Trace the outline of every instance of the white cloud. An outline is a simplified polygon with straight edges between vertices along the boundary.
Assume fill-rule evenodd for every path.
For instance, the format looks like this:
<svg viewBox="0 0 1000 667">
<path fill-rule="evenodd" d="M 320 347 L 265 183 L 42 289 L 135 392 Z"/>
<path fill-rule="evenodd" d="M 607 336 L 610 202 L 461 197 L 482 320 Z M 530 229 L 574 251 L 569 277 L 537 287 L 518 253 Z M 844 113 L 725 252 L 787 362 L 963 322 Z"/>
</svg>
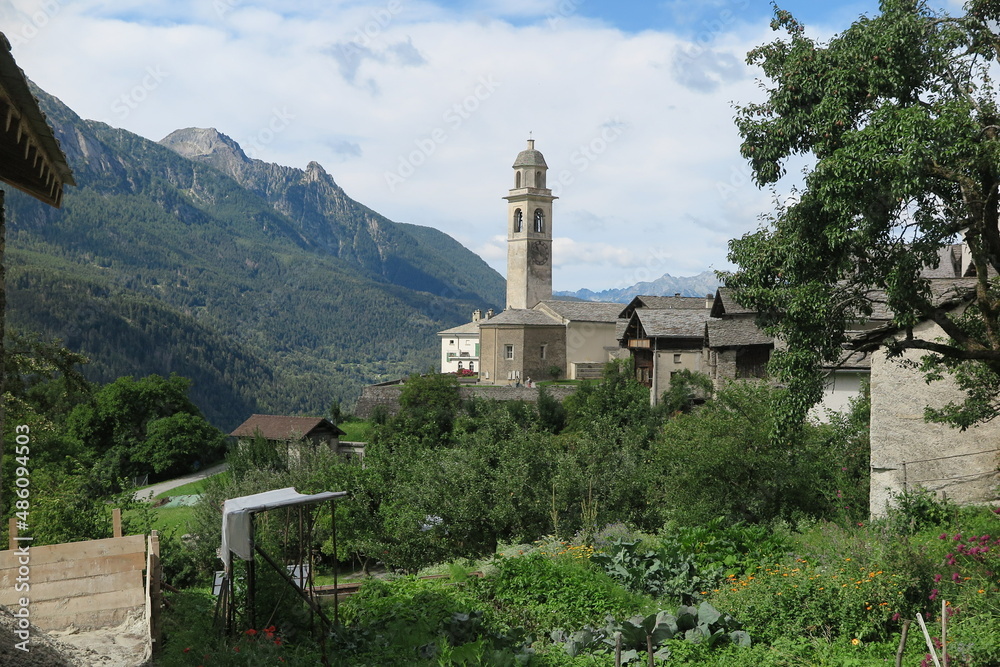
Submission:
<svg viewBox="0 0 1000 667">
<path fill-rule="evenodd" d="M 503 16 L 538 17 L 534 25 L 514 26 L 484 5 L 487 19 L 457 16 L 428 3 L 297 3 L 293 13 L 274 0 L 221 0 L 223 12 L 210 2 L 114 3 L 114 13 L 95 0 L 64 3 L 33 38 L 16 45 L 14 55 L 31 78 L 84 116 L 126 128 L 156 141 L 180 126 L 217 127 L 263 159 L 302 168 L 312 159 L 321 162 L 350 196 L 395 220 L 433 226 L 450 233 L 502 271 L 506 256 L 504 195 L 512 185 L 511 163 L 531 131 L 550 167 L 549 182 L 559 196 L 554 214 L 556 289 L 606 288 L 652 270 L 686 276 L 725 263 L 726 240 L 756 227 L 758 215 L 770 199 L 745 182 L 730 183 L 742 167 L 730 101 L 760 99 L 752 74 L 740 64 L 749 48 L 773 37 L 765 24 L 749 28 L 732 20 L 705 44 L 659 30 L 629 34 L 567 11 L 559 22 L 546 20 L 560 2 L 507 4 Z M 24 27 L 35 4 L 20 0 L 6 34 Z M 142 11 L 153 19 L 129 18 Z"/>
</svg>

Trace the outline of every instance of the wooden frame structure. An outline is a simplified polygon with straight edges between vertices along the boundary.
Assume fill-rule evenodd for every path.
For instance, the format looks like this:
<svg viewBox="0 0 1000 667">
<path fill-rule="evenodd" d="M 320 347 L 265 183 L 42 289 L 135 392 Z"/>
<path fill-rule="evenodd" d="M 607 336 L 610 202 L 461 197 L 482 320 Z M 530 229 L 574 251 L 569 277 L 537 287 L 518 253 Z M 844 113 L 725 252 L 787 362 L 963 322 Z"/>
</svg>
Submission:
<svg viewBox="0 0 1000 667">
<path fill-rule="evenodd" d="M 335 504 L 337 499 L 345 497 L 347 492 L 328 492 L 311 495 L 298 494 L 292 487 L 228 500 L 223 505 L 223 525 L 221 557 L 225 566 L 221 590 L 216 606 L 215 624 L 222 616 L 225 634 L 232 634 L 236 628 L 236 580 L 232 555 L 236 555 L 247 563 L 246 584 L 246 615 L 250 628 L 256 629 L 257 569 L 256 556 L 260 557 L 309 607 L 311 615 L 319 618 L 323 626 L 323 638 L 330 628 L 339 622 L 339 604 L 335 595 L 334 602 L 334 618 L 332 622 L 325 615 L 317 602 L 313 582 L 312 552 L 304 553 L 303 549 L 315 526 L 315 521 L 304 521 L 302 509 L 330 501 L 334 559 L 337 553 Z M 305 585 L 296 582 L 286 569 L 261 548 L 257 540 L 256 514 L 279 508 L 298 508 L 299 551 L 295 565 L 298 572 L 307 572 Z M 321 643 L 326 663 L 324 639 Z M 335 585 L 337 576 L 335 569 L 334 575 Z"/>
</svg>

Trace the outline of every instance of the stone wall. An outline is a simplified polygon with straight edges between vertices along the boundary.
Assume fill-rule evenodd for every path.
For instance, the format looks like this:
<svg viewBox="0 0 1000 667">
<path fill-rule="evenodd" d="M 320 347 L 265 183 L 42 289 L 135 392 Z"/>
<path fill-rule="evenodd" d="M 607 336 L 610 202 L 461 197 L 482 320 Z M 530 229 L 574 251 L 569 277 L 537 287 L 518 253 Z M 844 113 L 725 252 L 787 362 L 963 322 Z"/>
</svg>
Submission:
<svg viewBox="0 0 1000 667">
<path fill-rule="evenodd" d="M 926 423 L 923 418 L 924 406 L 940 407 L 951 401 L 961 400 L 962 395 L 947 378 L 927 384 L 919 370 L 896 360 L 888 360 L 881 350 L 872 356 L 871 385 L 871 466 L 870 511 L 873 516 L 883 515 L 892 494 L 920 486 L 960 503 L 982 503 L 996 500 L 1000 474 L 997 470 L 1000 450 L 1000 421 L 996 420 L 961 431 L 946 425 Z M 918 337 L 932 339 L 943 331 L 914 330 Z M 920 360 L 921 352 L 913 351 L 903 356 L 910 361 Z M 918 329 L 930 328 L 925 324 Z"/>
<path fill-rule="evenodd" d="M 359 417 L 365 419 L 369 418 L 376 406 L 382 406 L 391 414 L 396 414 L 399 409 L 399 395 L 402 388 L 401 384 L 365 386 L 354 412 Z M 461 399 L 467 400 L 473 397 L 504 401 L 513 401 L 517 400 L 535 403 L 538 397 L 539 389 L 513 386 L 472 385 L 459 387 Z M 576 391 L 576 385 L 555 385 L 547 388 L 547 394 L 561 401 Z"/>
</svg>

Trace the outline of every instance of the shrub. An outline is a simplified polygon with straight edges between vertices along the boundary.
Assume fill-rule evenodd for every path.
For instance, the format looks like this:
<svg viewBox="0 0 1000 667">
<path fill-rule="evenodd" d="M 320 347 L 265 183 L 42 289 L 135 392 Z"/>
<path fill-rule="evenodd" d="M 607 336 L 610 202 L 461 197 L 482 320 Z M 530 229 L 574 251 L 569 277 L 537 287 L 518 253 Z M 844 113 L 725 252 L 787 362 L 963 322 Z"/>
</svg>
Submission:
<svg viewBox="0 0 1000 667">
<path fill-rule="evenodd" d="M 844 558 L 838 566 L 817 565 L 805 559 L 759 567 L 754 573 L 743 576 L 732 575 L 718 588 L 713 600 L 719 608 L 727 611 L 742 622 L 752 637 L 768 642 L 776 641 L 779 637 L 793 635 L 855 638 L 863 641 L 888 639 L 898 628 L 898 615 L 909 610 L 903 587 L 894 573 L 860 567 L 849 558 Z"/>
<path fill-rule="evenodd" d="M 951 522 L 956 518 L 958 508 L 953 502 L 947 499 L 938 499 L 932 491 L 919 487 L 911 491 L 905 491 L 898 493 L 891 493 L 886 519 L 898 533 L 913 534 L 929 528 L 935 528 Z"/>
<path fill-rule="evenodd" d="M 648 598 L 627 592 L 618 586 L 606 575 L 590 565 L 585 559 L 575 559 L 570 556 L 551 557 L 538 553 L 510 558 L 499 557 L 492 562 L 497 569 L 493 575 L 483 579 L 476 587 L 477 594 L 501 613 L 510 626 L 523 626 L 528 632 L 535 633 L 557 628 L 575 628 L 602 623 L 608 614 L 621 618 L 629 616 L 652 603 Z"/>
</svg>

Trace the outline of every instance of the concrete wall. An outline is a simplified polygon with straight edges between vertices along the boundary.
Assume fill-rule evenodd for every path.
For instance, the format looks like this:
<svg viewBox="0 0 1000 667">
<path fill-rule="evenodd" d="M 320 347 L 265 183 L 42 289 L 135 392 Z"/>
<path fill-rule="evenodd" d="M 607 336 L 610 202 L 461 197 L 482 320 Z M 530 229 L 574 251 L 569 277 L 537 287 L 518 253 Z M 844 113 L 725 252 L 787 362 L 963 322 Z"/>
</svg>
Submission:
<svg viewBox="0 0 1000 667">
<path fill-rule="evenodd" d="M 535 403 L 538 397 L 539 389 L 526 387 L 506 386 L 473 385 L 460 387 L 459 392 L 464 401 L 474 397 L 506 401 L 518 400 Z M 355 411 L 357 417 L 368 418 L 376 405 L 383 405 L 392 415 L 399 411 L 398 399 L 403 385 L 395 385 L 369 386 L 364 389 Z M 546 388 L 547 393 L 561 401 L 576 391 L 576 385 L 556 385 Z"/>
<path fill-rule="evenodd" d="M 481 347 L 480 382 L 503 385 L 516 382 L 518 377 L 523 383 L 529 376 L 535 381 L 550 379 L 548 369 L 554 365 L 564 369 L 564 379 L 566 371 L 565 329 L 562 325 L 544 326 L 510 326 L 485 327 L 481 329 Z M 513 359 L 506 359 L 505 345 L 513 345 Z M 546 359 L 541 359 L 540 350 L 542 345 L 546 345 Z"/>
<path fill-rule="evenodd" d="M 990 451 L 1000 449 L 1000 419 L 962 431 L 943 425 L 926 423 L 923 418 L 924 406 L 940 407 L 951 401 L 960 400 L 962 395 L 948 379 L 927 384 L 919 370 L 885 358 L 884 352 L 880 351 L 872 357 L 871 389 L 872 399 L 871 422 L 871 477 L 870 510 L 873 516 L 883 515 L 891 492 L 921 486 L 961 503 L 996 501 L 1000 474 L 997 469 L 1000 452 Z M 944 335 L 937 327 L 924 324 L 915 334 L 923 338 Z M 923 355 L 915 351 L 903 356 L 906 360 L 917 361 Z"/>
<path fill-rule="evenodd" d="M 616 338 L 616 323 L 578 322 L 568 322 L 565 329 L 566 337 L 566 351 L 567 373 L 571 371 L 573 364 L 594 363 L 606 364 L 610 359 L 609 348 L 618 350 L 618 342 Z M 570 374 L 565 377 L 572 378 Z"/>
<path fill-rule="evenodd" d="M 850 400 L 860 395 L 862 384 L 870 379 L 870 370 L 840 370 L 831 373 L 827 378 L 823 396 L 820 403 L 812 410 L 811 414 L 815 419 L 825 422 L 828 412 L 847 412 Z"/>
<path fill-rule="evenodd" d="M 658 350 L 653 353 L 655 358 L 654 366 L 655 372 L 651 388 L 651 403 L 655 405 L 659 402 L 660 396 L 669 389 L 672 374 L 681 370 L 689 370 L 695 372 L 704 372 L 703 365 L 703 350 Z"/>
</svg>

